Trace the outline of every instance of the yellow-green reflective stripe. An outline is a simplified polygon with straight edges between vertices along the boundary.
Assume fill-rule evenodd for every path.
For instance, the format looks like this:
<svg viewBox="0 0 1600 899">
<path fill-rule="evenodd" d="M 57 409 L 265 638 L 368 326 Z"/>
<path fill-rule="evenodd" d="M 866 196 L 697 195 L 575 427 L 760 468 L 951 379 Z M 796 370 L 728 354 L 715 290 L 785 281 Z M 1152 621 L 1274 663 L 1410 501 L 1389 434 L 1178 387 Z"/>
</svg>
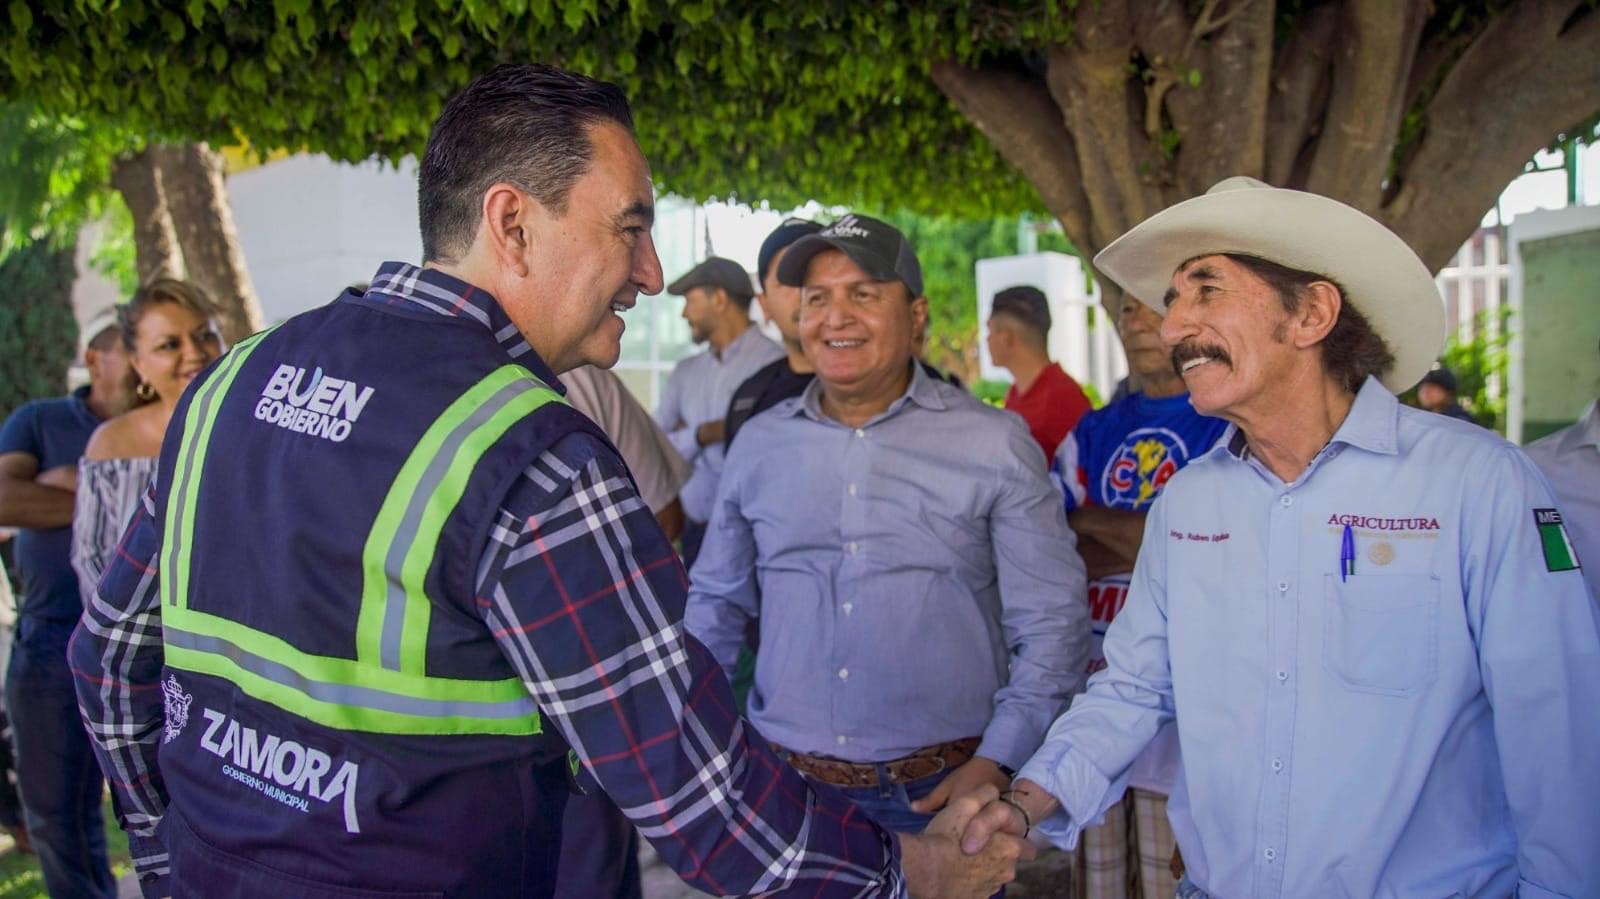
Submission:
<svg viewBox="0 0 1600 899">
<path fill-rule="evenodd" d="M 454 401 L 426 431 L 402 467 L 379 512 L 363 551 L 363 595 L 357 630 L 357 657 L 387 669 L 422 675 L 426 669 L 426 646 L 432 606 L 425 592 L 425 581 L 447 518 L 458 503 L 480 458 L 512 425 L 547 403 L 561 399 L 523 367 L 508 365 L 496 370 Z"/>
<path fill-rule="evenodd" d="M 187 409 L 182 440 L 174 464 L 174 482 L 169 488 L 163 539 L 160 585 L 165 605 L 182 605 L 187 603 L 190 568 L 190 537 L 192 533 L 200 470 L 204 464 L 206 447 L 221 401 L 243 363 L 263 338 L 274 329 L 268 329 L 243 340 L 231 350 L 198 388 Z"/>
<path fill-rule="evenodd" d="M 480 681 L 418 676 L 375 668 L 354 660 L 314 655 L 298 649 L 281 638 L 211 614 L 181 608 L 168 611 L 162 626 L 167 664 L 222 677 L 256 698 L 328 726 L 353 730 L 417 734 L 454 733 L 535 734 L 542 732 L 538 709 L 519 679 Z"/>
</svg>

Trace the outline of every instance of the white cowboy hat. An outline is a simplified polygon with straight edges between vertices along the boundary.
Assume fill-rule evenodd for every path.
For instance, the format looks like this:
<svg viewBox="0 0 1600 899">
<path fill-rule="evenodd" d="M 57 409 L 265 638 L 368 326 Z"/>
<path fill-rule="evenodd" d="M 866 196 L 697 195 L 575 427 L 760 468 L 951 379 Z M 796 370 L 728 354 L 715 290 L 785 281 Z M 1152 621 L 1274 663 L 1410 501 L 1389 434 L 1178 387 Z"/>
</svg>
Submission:
<svg viewBox="0 0 1600 899">
<path fill-rule="evenodd" d="M 1187 200 L 1153 215 L 1111 243 L 1094 258 L 1095 268 L 1160 315 L 1166 314 L 1163 298 L 1179 265 L 1198 256 L 1228 253 L 1256 256 L 1287 267 L 1328 277 L 1346 289 L 1345 300 L 1359 309 L 1396 357 L 1393 367 L 1380 381 L 1395 394 L 1411 388 L 1433 365 L 1444 345 L 1447 325 L 1442 298 L 1429 270 L 1403 240 L 1376 220 L 1351 207 L 1322 195 L 1273 187 L 1255 179 L 1241 176 L 1222 180 L 1204 195 Z"/>
</svg>

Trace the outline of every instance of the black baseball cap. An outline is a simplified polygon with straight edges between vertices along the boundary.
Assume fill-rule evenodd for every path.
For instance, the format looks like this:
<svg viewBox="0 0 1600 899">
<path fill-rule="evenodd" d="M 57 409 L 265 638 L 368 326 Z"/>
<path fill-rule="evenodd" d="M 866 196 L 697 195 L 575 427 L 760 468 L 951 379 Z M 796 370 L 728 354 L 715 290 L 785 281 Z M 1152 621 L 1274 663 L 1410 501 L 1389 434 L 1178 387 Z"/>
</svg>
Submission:
<svg viewBox="0 0 1600 899">
<path fill-rule="evenodd" d="M 788 218 L 768 235 L 761 246 L 758 255 L 758 283 L 764 287 L 767 275 L 773 258 L 782 250 L 791 245 L 803 237 L 820 232 L 823 226 L 819 223 L 797 218 Z"/>
<path fill-rule="evenodd" d="M 722 288 L 731 296 L 747 302 L 755 293 L 748 272 L 738 263 L 725 258 L 712 256 L 706 259 L 666 287 L 669 293 L 680 296 L 697 287 L 713 287 Z"/>
<path fill-rule="evenodd" d="M 1453 394 L 1458 391 L 1458 383 L 1454 374 L 1448 368 L 1440 367 L 1430 371 L 1423 376 L 1420 382 L 1422 384 L 1431 384 Z"/>
<path fill-rule="evenodd" d="M 1015 318 L 1042 333 L 1048 333 L 1052 324 L 1052 318 L 1047 299 L 1044 293 L 1035 287 L 1027 285 L 1017 285 L 1002 290 L 994 295 L 991 306 L 991 315 L 1004 314 Z"/>
<path fill-rule="evenodd" d="M 839 249 L 872 277 L 884 281 L 899 280 L 905 284 L 913 298 L 924 295 L 921 268 L 914 251 L 901 232 L 883 221 L 862 215 L 847 214 L 815 234 L 803 237 L 794 243 L 779 265 L 778 276 L 780 283 L 792 286 L 802 286 L 807 267 L 814 256 L 828 249 Z"/>
</svg>

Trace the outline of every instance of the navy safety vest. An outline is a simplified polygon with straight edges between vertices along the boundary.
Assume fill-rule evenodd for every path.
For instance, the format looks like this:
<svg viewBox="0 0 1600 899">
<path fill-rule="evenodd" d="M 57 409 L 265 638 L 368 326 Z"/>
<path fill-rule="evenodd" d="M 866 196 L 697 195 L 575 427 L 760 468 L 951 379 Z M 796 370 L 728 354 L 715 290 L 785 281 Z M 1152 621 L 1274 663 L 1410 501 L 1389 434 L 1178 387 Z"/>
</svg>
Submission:
<svg viewBox="0 0 1600 899">
<path fill-rule="evenodd" d="M 556 440 L 580 429 L 610 448 L 600 431 L 503 350 L 483 324 L 350 295 L 240 343 L 188 390 L 164 442 L 157 483 L 164 533 L 159 565 L 167 718 L 159 765 L 172 802 L 162 825 L 176 896 L 544 896 L 552 889 L 567 782 L 565 743 L 551 731 L 476 610 L 475 570 L 501 500 L 518 474 Z"/>
</svg>

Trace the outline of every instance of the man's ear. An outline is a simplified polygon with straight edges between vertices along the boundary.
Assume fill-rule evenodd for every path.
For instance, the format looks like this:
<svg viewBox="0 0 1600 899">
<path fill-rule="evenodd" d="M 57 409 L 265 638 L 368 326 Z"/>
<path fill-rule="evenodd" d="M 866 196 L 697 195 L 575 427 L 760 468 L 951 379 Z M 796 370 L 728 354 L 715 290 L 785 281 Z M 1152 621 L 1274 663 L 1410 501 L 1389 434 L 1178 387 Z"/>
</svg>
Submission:
<svg viewBox="0 0 1600 899">
<path fill-rule="evenodd" d="M 1315 281 L 1303 289 L 1300 306 L 1292 316 L 1293 332 L 1292 342 L 1295 347 L 1301 349 L 1312 347 L 1324 340 L 1338 321 L 1343 300 L 1338 289 L 1332 283 L 1325 281 Z"/>
<path fill-rule="evenodd" d="M 924 296 L 920 296 L 913 299 L 910 306 L 913 323 L 913 334 L 920 334 L 925 332 L 929 322 L 928 299 Z"/>
<path fill-rule="evenodd" d="M 512 184 L 498 181 L 485 192 L 482 207 L 483 216 L 479 229 L 479 236 L 500 266 L 524 277 L 530 273 L 529 261 L 532 238 L 532 217 L 544 214 L 543 207 Z"/>
</svg>

